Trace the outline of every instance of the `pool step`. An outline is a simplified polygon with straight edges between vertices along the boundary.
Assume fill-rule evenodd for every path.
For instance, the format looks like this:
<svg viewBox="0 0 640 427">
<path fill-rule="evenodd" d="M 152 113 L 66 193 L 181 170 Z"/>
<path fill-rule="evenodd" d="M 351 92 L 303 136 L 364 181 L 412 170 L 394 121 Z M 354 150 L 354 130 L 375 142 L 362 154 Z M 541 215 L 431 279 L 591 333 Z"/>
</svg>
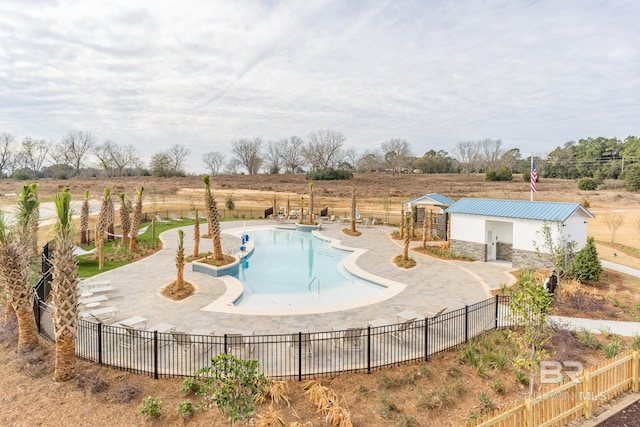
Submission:
<svg viewBox="0 0 640 427">
<path fill-rule="evenodd" d="M 324 245 L 320 246 L 316 246 L 314 249 L 317 254 L 323 255 L 333 259 L 338 259 L 336 260 L 342 259 L 350 253 L 347 251 L 341 250 L 334 247 L 330 245 Z"/>
</svg>

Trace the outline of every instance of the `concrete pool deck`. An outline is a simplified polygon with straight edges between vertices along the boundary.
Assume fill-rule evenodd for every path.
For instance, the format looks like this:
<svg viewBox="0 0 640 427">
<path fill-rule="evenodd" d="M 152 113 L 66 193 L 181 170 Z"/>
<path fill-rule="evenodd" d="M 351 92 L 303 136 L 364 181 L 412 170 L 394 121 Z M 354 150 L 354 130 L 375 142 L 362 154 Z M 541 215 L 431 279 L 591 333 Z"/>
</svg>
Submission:
<svg viewBox="0 0 640 427">
<path fill-rule="evenodd" d="M 131 264 L 94 276 L 93 280 L 109 280 L 114 289 L 108 305 L 116 306 L 119 311 L 115 321 L 137 315 L 148 319 L 148 326 L 163 323 L 175 324 L 179 329 L 188 332 L 194 329 L 213 329 L 216 335 L 232 332 L 250 334 L 288 333 L 307 330 L 313 332 L 330 330 L 333 325 L 364 327 L 371 319 L 382 318 L 395 322 L 397 313 L 407 310 L 426 314 L 444 307 L 453 310 L 487 299 L 492 289 L 498 289 L 500 285 L 515 280 L 509 273 L 511 265 L 507 263 L 490 263 L 441 260 L 414 252 L 410 255 L 418 262 L 418 266 L 410 270 L 398 269 L 391 260 L 402 251 L 401 242 L 392 240 L 389 235 L 395 228 L 380 226 L 357 228 L 363 234 L 358 237 L 350 237 L 340 232 L 344 225 L 329 223 L 323 225 L 321 232 L 324 236 L 339 240 L 343 246 L 366 250 L 354 261 L 357 267 L 371 274 L 406 285 L 402 291 L 388 299 L 364 306 L 326 313 L 265 315 L 261 314 L 234 314 L 233 310 L 215 311 L 205 309 L 225 294 L 227 287 L 223 279 L 191 271 L 191 264 L 185 267 L 184 278 L 196 286 L 196 295 L 178 302 L 168 300 L 159 295 L 159 289 L 176 278 L 175 257 L 177 246 L 177 229 L 164 232 L 160 237 L 163 243 L 163 249 L 153 255 Z M 224 253 L 233 252 L 239 247 L 240 239 L 227 231 L 243 226 L 242 222 L 223 222 L 222 244 Z M 185 254 L 193 252 L 193 226 L 185 226 Z M 276 221 L 247 221 L 247 227 L 270 225 L 277 226 Z M 200 239 L 200 252 L 212 251 L 211 239 Z"/>
</svg>

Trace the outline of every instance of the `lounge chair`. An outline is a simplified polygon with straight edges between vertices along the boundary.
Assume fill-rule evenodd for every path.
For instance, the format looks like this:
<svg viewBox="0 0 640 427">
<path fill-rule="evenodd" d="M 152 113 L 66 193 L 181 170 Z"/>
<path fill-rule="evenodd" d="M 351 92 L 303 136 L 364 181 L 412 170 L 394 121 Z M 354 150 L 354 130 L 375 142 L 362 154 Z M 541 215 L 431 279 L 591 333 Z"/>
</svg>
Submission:
<svg viewBox="0 0 640 427">
<path fill-rule="evenodd" d="M 155 217 L 155 221 L 158 222 L 162 222 L 162 223 L 166 222 L 170 222 L 169 220 L 165 220 L 160 217 L 160 216 L 156 214 Z"/>
<path fill-rule="evenodd" d="M 88 311 L 80 311 L 80 318 L 91 318 L 98 321 L 98 322 L 102 322 L 106 319 L 112 318 L 119 311 L 117 307 L 113 306 L 106 307 L 100 308 Z"/>
<path fill-rule="evenodd" d="M 133 327 L 120 324 L 116 324 L 113 326 L 118 326 L 125 332 L 122 336 L 120 340 L 120 345 L 126 348 L 131 348 L 135 347 L 139 345 L 143 345 L 153 340 L 153 336 L 140 330 L 133 328 Z"/>
<path fill-rule="evenodd" d="M 430 313 L 425 317 L 431 320 L 435 319 L 438 317 L 447 310 L 447 307 L 443 307 L 434 313 Z"/>
<path fill-rule="evenodd" d="M 175 331 L 171 331 L 171 335 L 174 341 L 174 345 L 171 349 L 175 350 L 179 349 L 185 353 L 190 350 L 195 342 L 191 335 L 184 333 L 186 332 Z"/>
<path fill-rule="evenodd" d="M 139 236 L 145 233 L 149 227 L 149 225 L 146 226 L 139 229 L 137 235 Z M 112 237 L 117 238 L 121 238 L 124 236 L 121 234 L 115 234 L 109 233 L 107 232 L 106 234 Z M 169 222 L 167 221 L 162 221 L 165 222 Z"/>
<path fill-rule="evenodd" d="M 172 213 L 171 216 L 171 220 L 176 221 L 182 221 L 182 218 L 177 217 L 176 215 Z"/>
<path fill-rule="evenodd" d="M 294 354 L 301 354 L 305 356 L 313 356 L 313 347 L 310 333 L 305 332 L 300 334 L 298 333 L 291 333 L 290 336 L 291 341 L 290 344 L 291 349 Z"/>
<path fill-rule="evenodd" d="M 248 353 L 250 356 L 253 352 L 253 345 L 246 341 L 242 334 L 226 334 L 226 342 L 227 352 L 233 354 L 237 354 L 241 357 L 243 353 Z"/>
<path fill-rule="evenodd" d="M 79 299 L 79 303 L 83 305 L 94 303 L 99 303 L 108 301 L 108 297 L 104 295 L 96 295 L 98 296 L 93 296 L 82 298 Z"/>
<path fill-rule="evenodd" d="M 82 248 L 78 246 L 75 246 L 73 250 L 73 255 L 76 256 L 83 256 L 93 254 L 96 252 L 97 248 L 94 247 L 93 249 L 89 250 L 85 250 Z"/>
<path fill-rule="evenodd" d="M 342 347 L 343 350 L 358 351 L 362 348 L 362 341 L 364 330 L 363 328 L 349 328 L 342 330 L 337 329 L 333 328 L 338 334 L 333 340 L 335 347 Z"/>
</svg>

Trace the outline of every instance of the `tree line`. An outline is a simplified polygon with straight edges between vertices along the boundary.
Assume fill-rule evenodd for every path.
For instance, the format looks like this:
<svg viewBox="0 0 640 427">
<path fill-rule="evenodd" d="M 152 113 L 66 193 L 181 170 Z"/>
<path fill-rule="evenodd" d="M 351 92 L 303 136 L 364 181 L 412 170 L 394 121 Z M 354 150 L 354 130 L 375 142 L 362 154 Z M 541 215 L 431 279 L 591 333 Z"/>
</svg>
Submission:
<svg viewBox="0 0 640 427">
<path fill-rule="evenodd" d="M 339 131 L 321 129 L 312 132 L 305 138 L 294 136 L 266 142 L 259 137 L 241 138 L 230 142 L 231 154 L 228 159 L 222 151 L 209 151 L 201 157 L 202 165 L 210 175 L 227 174 L 290 174 L 332 170 L 365 173 L 373 172 L 400 173 L 484 173 L 491 177 L 506 177 L 510 180 L 513 173 L 528 176 L 532 155 L 523 156 L 519 148 L 506 148 L 500 138 L 458 142 L 451 153 L 443 150 L 430 149 L 421 156 L 416 156 L 409 142 L 401 138 L 392 138 L 359 152 L 346 146 L 347 138 Z M 161 177 L 187 175 L 186 164 L 192 151 L 184 144 L 175 144 L 168 149 L 154 153 L 149 163 L 145 165 L 136 149 L 130 145 L 121 145 L 109 140 L 100 143 L 89 131 L 69 131 L 57 144 L 26 137 L 20 143 L 15 136 L 7 133 L 0 134 L 0 176 L 27 179 L 43 177 L 63 178 L 84 175 L 108 176 L 149 175 Z M 597 181 L 625 178 L 625 167 L 633 170 L 640 160 L 640 137 L 630 136 L 625 139 L 598 137 L 570 141 L 546 154 L 537 154 L 534 158 L 540 178 L 562 178 L 567 179 L 592 178 Z"/>
</svg>

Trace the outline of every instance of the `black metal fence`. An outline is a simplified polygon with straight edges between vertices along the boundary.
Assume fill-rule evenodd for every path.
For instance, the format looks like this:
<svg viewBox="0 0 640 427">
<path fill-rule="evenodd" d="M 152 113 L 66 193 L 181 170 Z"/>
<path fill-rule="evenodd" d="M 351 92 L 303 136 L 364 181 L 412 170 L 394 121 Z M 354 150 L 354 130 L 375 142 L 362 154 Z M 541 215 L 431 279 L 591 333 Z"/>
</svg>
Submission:
<svg viewBox="0 0 640 427">
<path fill-rule="evenodd" d="M 490 330 L 507 326 L 508 297 L 498 296 L 441 315 L 435 318 L 421 318 L 378 327 L 368 326 L 316 332 L 299 332 L 290 334 L 252 335 L 231 334 L 217 335 L 212 334 L 194 335 L 176 331 L 163 333 L 155 331 L 141 330 L 83 320 L 79 322 L 76 349 L 77 357 L 100 364 L 155 377 L 189 376 L 199 369 L 209 365 L 210 358 L 222 353 L 233 354 L 241 358 L 258 359 L 262 372 L 274 378 L 303 378 L 325 376 L 341 372 L 358 371 L 369 372 L 387 366 L 428 359 L 435 354 L 455 348 Z M 51 317 L 51 308 L 40 301 L 36 310 L 41 334 L 50 339 L 54 338 Z"/>
</svg>

